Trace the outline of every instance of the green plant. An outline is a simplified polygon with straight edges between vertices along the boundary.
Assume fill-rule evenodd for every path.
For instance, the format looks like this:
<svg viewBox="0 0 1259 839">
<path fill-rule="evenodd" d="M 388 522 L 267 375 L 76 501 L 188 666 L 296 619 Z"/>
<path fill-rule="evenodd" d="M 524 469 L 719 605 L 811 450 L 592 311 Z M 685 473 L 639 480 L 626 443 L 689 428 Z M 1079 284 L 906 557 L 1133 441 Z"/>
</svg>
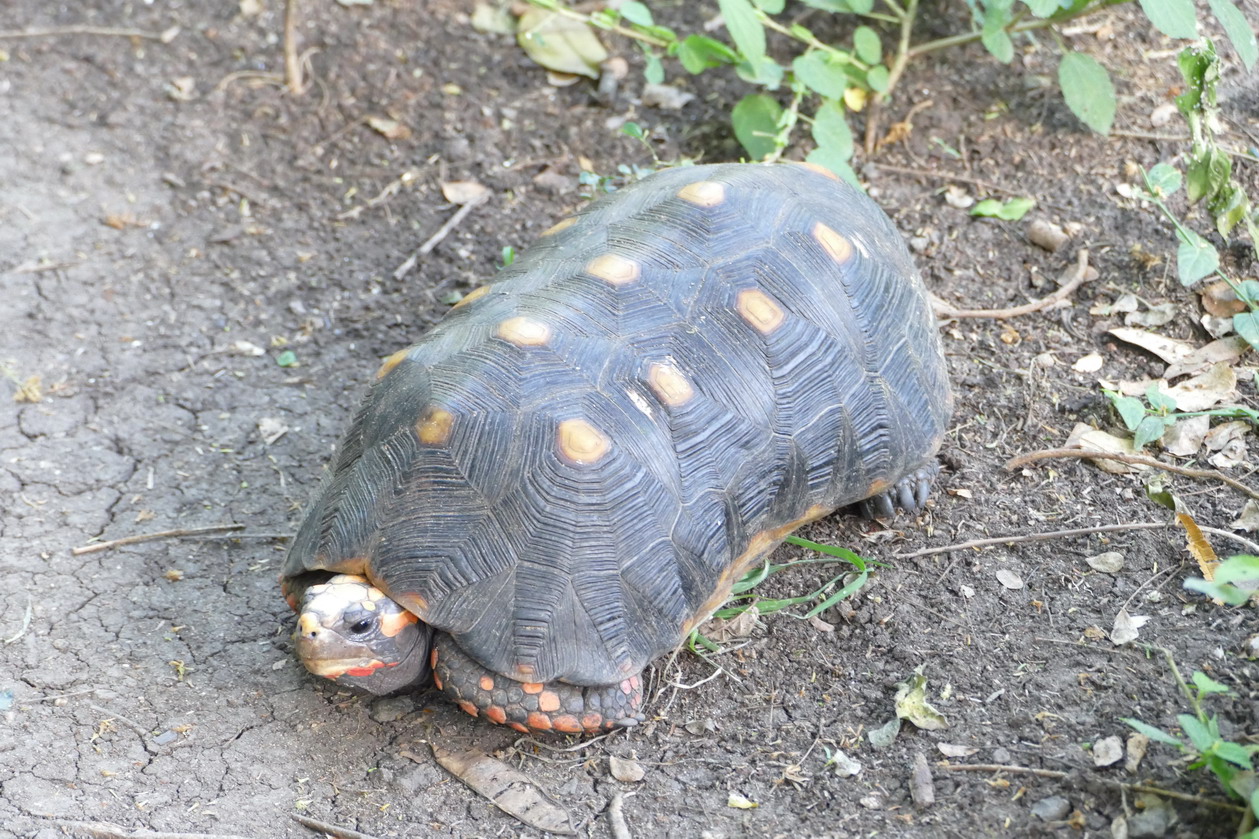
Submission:
<svg viewBox="0 0 1259 839">
<path fill-rule="evenodd" d="M 1104 394 L 1109 398 L 1127 429 L 1133 433 L 1133 447 L 1138 450 L 1161 438 L 1166 430 L 1182 419 L 1200 416 L 1246 420 L 1259 426 L 1259 410 L 1238 406 L 1191 412 L 1177 411 L 1175 399 L 1159 389 L 1156 384 L 1147 388 L 1144 401 L 1138 397 L 1126 396 L 1114 391 L 1103 389 Z"/>
<path fill-rule="evenodd" d="M 1253 755 L 1259 751 L 1259 745 L 1244 745 L 1223 738 L 1216 715 L 1207 713 L 1204 707 L 1205 701 L 1210 696 L 1231 693 L 1231 689 L 1199 671 L 1192 675 L 1192 688 L 1185 682 L 1170 652 L 1162 648 L 1155 648 L 1163 653 L 1180 690 L 1189 702 L 1192 712 L 1177 714 L 1176 720 L 1186 740 L 1174 736 L 1163 729 L 1134 718 L 1122 718 L 1123 722 L 1150 739 L 1176 748 L 1191 758 L 1189 769 L 1205 768 L 1215 775 L 1228 796 L 1246 803 L 1247 812 L 1238 839 L 1259 839 L 1259 830 L 1254 830 L 1255 813 L 1259 813 L 1259 791 L 1252 763 Z"/>
<path fill-rule="evenodd" d="M 1249 555 L 1235 555 L 1215 566 L 1210 580 L 1199 578 L 1191 578 L 1185 581 L 1185 588 L 1205 594 L 1230 606 L 1240 606 L 1251 600 L 1255 593 L 1255 583 L 1259 583 L 1259 556 Z M 1237 583 L 1249 583 L 1246 587 L 1237 586 Z"/>
</svg>

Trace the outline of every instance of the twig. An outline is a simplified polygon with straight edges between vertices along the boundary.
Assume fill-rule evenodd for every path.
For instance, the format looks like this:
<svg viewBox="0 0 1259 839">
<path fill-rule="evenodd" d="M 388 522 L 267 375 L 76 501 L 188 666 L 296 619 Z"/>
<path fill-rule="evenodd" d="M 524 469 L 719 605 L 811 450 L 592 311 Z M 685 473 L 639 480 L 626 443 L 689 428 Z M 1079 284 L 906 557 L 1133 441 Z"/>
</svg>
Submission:
<svg viewBox="0 0 1259 839">
<path fill-rule="evenodd" d="M 895 555 L 897 559 L 908 559 L 961 550 L 1007 544 L 1014 544 L 1120 531 L 1167 528 L 1173 526 L 1166 523 L 1122 523 L 1124 524 L 1102 525 L 1093 527 L 978 539 L 937 548 L 933 548 Z"/>
<path fill-rule="evenodd" d="M 298 48 L 297 20 L 299 15 L 298 0 L 286 0 L 283 35 L 283 46 L 285 73 L 285 83 L 290 93 L 294 95 L 301 95 L 305 89 L 302 71 L 302 66 Z"/>
<path fill-rule="evenodd" d="M 33 599 L 29 592 L 27 592 L 27 602 L 22 624 L 18 631 L 11 637 L 4 639 L 3 643 L 6 645 L 13 643 L 20 639 L 28 630 L 33 614 Z"/>
<path fill-rule="evenodd" d="M 1069 296 L 1082 285 L 1088 275 L 1088 250 L 1082 248 L 1077 253 L 1077 262 L 1075 274 L 1070 281 L 1055 292 L 1047 296 L 1020 306 L 1002 309 L 960 309 L 933 297 L 931 302 L 933 310 L 938 318 L 982 318 L 1007 319 L 1028 314 L 1046 309 Z"/>
<path fill-rule="evenodd" d="M 1055 458 L 1102 459 L 1113 460 L 1124 463 L 1146 466 L 1194 478 L 1218 480 L 1251 498 L 1259 500 L 1259 492 L 1238 481 L 1216 470 L 1196 469 L 1174 465 L 1145 455 L 1103 452 L 1077 448 L 1059 448 L 1032 452 L 1024 454 L 1007 461 L 1005 468 L 1011 471 L 1036 461 Z"/>
<path fill-rule="evenodd" d="M 1089 778 L 1094 781 L 1109 787 L 1135 793 L 1147 793 L 1217 808 L 1241 812 L 1245 807 L 1228 802 L 1146 785 L 1130 784 L 1105 778 Z M 1005 772 L 1013 774 L 1024 774 L 1059 780 L 1067 778 L 1070 773 L 1057 770 L 1040 769 L 1012 765 L 990 764 L 955 764 L 939 763 L 940 768 L 956 771 Z"/>
<path fill-rule="evenodd" d="M 610 832 L 613 839 L 633 839 L 630 831 L 623 812 L 623 804 L 625 793 L 617 792 L 612 797 L 608 804 L 607 811 Z"/>
<path fill-rule="evenodd" d="M 1098 645 L 1088 644 L 1081 641 L 1073 641 L 1065 639 L 1055 639 L 1051 638 L 1035 637 L 1033 640 L 1040 643 L 1051 643 L 1069 646 L 1079 649 L 1100 653 L 1113 655 L 1128 656 L 1137 655 L 1133 651 L 1119 647 L 1110 648 Z"/>
<path fill-rule="evenodd" d="M 126 724 L 134 730 L 138 732 L 142 737 L 146 737 L 150 735 L 151 731 L 145 728 L 138 723 L 123 715 L 117 713 L 109 709 L 93 704 L 89 704 L 89 708 L 103 714 L 112 719 L 116 719 Z"/>
<path fill-rule="evenodd" d="M 75 556 L 99 552 L 127 545 L 160 540 L 243 530 L 247 526 L 243 524 L 230 524 L 197 528 L 177 529 L 137 535 L 73 548 L 70 553 Z"/>
<path fill-rule="evenodd" d="M 955 181 L 961 183 L 967 183 L 980 188 L 1015 196 L 1025 196 L 1028 191 L 1011 189 L 976 177 L 940 171 L 934 171 L 883 163 L 875 162 L 874 166 L 881 172 L 886 171 L 942 181 Z"/>
<path fill-rule="evenodd" d="M 371 835 L 356 831 L 352 829 L 336 826 L 303 816 L 291 813 L 291 818 L 306 827 L 340 839 L 376 839 Z"/>
<path fill-rule="evenodd" d="M 0 30 L 0 39 L 9 39 L 39 37 L 55 37 L 73 35 L 86 35 L 112 37 L 127 37 L 154 40 L 164 43 L 169 43 L 179 34 L 179 27 L 175 26 L 161 32 L 156 32 L 123 28 L 103 27 L 84 25 L 71 25 L 63 27 L 39 27 L 22 30 Z"/>
<path fill-rule="evenodd" d="M 876 150 L 878 126 L 883 103 L 895 88 L 910 59 L 910 43 L 919 0 L 908 0 L 905 9 L 899 11 L 900 25 L 900 32 L 897 53 L 889 71 L 888 78 L 883 91 L 877 93 L 872 97 L 867 118 L 864 145 L 866 156 L 872 156 Z"/>
<path fill-rule="evenodd" d="M 457 212 L 435 233 L 425 242 L 403 263 L 394 271 L 393 276 L 396 280 L 402 279 L 416 264 L 421 256 L 425 256 L 429 253 L 476 207 L 485 201 L 487 196 L 483 195 L 460 206 Z"/>
<path fill-rule="evenodd" d="M 119 826 L 102 822 L 89 822 L 59 819 L 48 819 L 54 824 L 62 828 L 99 839 L 250 839 L 232 834 L 181 833 L 162 832 L 143 829 L 131 831 Z"/>
</svg>

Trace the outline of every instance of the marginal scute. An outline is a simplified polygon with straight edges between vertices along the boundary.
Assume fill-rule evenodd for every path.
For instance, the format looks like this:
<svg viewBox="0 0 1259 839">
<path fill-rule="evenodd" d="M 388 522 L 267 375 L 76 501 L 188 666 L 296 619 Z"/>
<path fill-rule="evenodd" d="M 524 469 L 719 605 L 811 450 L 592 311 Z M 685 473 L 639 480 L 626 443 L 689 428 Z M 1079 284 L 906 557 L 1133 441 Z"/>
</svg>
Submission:
<svg viewBox="0 0 1259 839">
<path fill-rule="evenodd" d="M 648 383 L 659 400 L 668 406 L 676 407 L 686 404 L 694 395 L 694 389 L 688 378 L 672 364 L 657 362 L 650 364 L 648 372 Z"/>
<path fill-rule="evenodd" d="M 841 265 L 849 261 L 853 253 L 853 246 L 850 240 L 821 222 L 817 222 L 812 230 L 812 234 L 833 261 Z"/>
<path fill-rule="evenodd" d="M 832 180 L 839 181 L 839 176 L 828 168 L 816 163 L 805 161 L 801 161 L 794 164 L 803 167 L 825 176 Z"/>
<path fill-rule="evenodd" d="M 638 262 L 618 254 L 609 252 L 596 257 L 588 262 L 585 269 L 588 274 L 616 286 L 627 284 L 637 279 L 640 275 L 641 267 Z"/>
<path fill-rule="evenodd" d="M 760 332 L 767 335 L 776 330 L 785 321 L 785 314 L 782 308 L 766 294 L 758 289 L 746 289 L 738 293 L 736 306 L 737 310 L 743 319 Z"/>
<path fill-rule="evenodd" d="M 682 188 L 677 194 L 679 198 L 697 206 L 706 207 L 712 207 L 721 204 L 725 199 L 725 187 L 721 183 L 709 181 L 698 181 Z"/>
<path fill-rule="evenodd" d="M 454 414 L 438 406 L 429 405 L 425 410 L 416 426 L 417 435 L 420 441 L 427 445 L 440 445 L 445 443 L 449 437 L 454 423 Z"/>
<path fill-rule="evenodd" d="M 570 216 L 558 222 L 539 234 L 542 237 L 550 236 L 560 232 L 572 226 L 577 220 L 577 216 Z"/>
<path fill-rule="evenodd" d="M 482 285 L 472 290 L 466 294 L 452 306 L 452 310 L 460 308 L 477 300 L 489 293 L 492 287 L 491 285 Z"/>
<path fill-rule="evenodd" d="M 557 431 L 557 441 L 559 452 L 567 460 L 578 465 L 588 465 L 598 462 L 611 449 L 611 441 L 604 433 L 583 419 L 575 418 L 560 422 Z"/>
<path fill-rule="evenodd" d="M 409 354 L 411 348 L 407 348 L 394 353 L 385 360 L 377 371 L 376 378 L 381 379 L 387 375 L 403 361 Z"/>
<path fill-rule="evenodd" d="M 546 324 L 524 316 L 517 316 L 503 321 L 498 325 L 497 336 L 517 346 L 539 346 L 547 343 L 551 335 L 551 328 Z"/>
</svg>

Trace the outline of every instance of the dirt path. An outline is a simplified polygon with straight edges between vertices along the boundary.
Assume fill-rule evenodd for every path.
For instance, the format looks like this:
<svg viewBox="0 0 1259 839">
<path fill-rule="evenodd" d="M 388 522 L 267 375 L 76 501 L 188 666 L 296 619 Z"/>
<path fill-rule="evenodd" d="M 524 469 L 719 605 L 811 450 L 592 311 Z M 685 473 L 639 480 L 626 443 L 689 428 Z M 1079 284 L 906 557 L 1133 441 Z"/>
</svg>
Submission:
<svg viewBox="0 0 1259 839">
<path fill-rule="evenodd" d="M 302 26 L 317 84 L 298 100 L 261 76 L 279 70 L 278 10 L 243 18 L 236 4 L 63 4 L 16 0 L 4 27 L 93 25 L 181 31 L 172 41 L 80 36 L 0 41 L 0 450 L 0 835 L 55 837 L 74 823 L 108 822 L 118 837 L 144 830 L 258 837 L 312 836 L 289 818 L 295 812 L 383 837 L 531 835 L 428 760 L 427 743 L 480 748 L 520 767 L 569 811 L 580 835 L 608 836 L 608 804 L 616 795 L 633 836 L 1110 836 L 1110 823 L 1135 803 L 1112 783 L 1145 783 L 1220 800 L 1209 777 L 1184 775 L 1168 749 L 1155 745 L 1136 771 L 1095 767 L 1090 744 L 1128 732 L 1123 715 L 1170 728 L 1185 706 L 1161 657 L 1106 639 L 1120 608 L 1149 617 L 1141 639 L 1168 647 L 1183 671 L 1204 670 L 1236 691 L 1213 702 L 1226 737 L 1256 732 L 1256 665 L 1239 653 L 1259 625 L 1252 611 L 1222 610 L 1181 589 L 1194 570 L 1177 530 L 1143 530 L 895 560 L 893 555 L 993 535 L 1166 519 L 1134 479 L 1069 460 L 1005 471 L 1006 458 L 1062 443 L 1076 421 L 1116 428 L 1095 378 L 1158 375 L 1163 365 L 1107 336 L 1122 317 L 1089 314 L 1125 291 L 1178 307 L 1166 333 L 1202 344 L 1196 305 L 1166 268 L 1134 257 L 1133 244 L 1166 260 L 1172 240 L 1162 224 L 1114 191 L 1130 160 L 1147 166 L 1178 151 L 1175 143 L 1085 136 L 1052 93 L 1026 93 L 1022 80 L 1047 73 L 1048 55 L 1028 54 L 1025 74 L 997 73 L 987 61 L 918 67 L 897 112 L 927 99 L 909 143 L 890 149 L 863 175 L 910 241 L 934 292 L 958 306 L 1012 305 L 1048 292 L 1084 246 L 1100 274 L 1066 307 L 1012 322 L 962 321 L 944 326 L 959 404 L 933 515 L 886 531 L 836 516 L 808 532 L 892 564 L 850 605 L 823 615 L 833 632 L 780 615 L 766 619 L 748 645 L 722 659 L 728 673 L 690 691 L 712 668 L 689 654 L 652 674 L 664 691 L 647 726 L 569 752 L 536 745 L 467 717 L 432 693 L 366 700 L 310 679 L 292 657 L 292 618 L 274 582 L 286 539 L 378 360 L 407 343 L 496 266 L 503 245 L 520 248 L 578 203 L 579 156 L 606 174 L 645 155 L 613 127 L 628 116 L 653 130 L 661 156 L 737 157 L 716 108 L 741 94 L 716 78 L 694 80 L 701 98 L 679 114 L 639 106 L 640 77 L 633 72 L 618 103 L 600 106 L 589 84 L 553 89 L 508 38 L 476 34 L 453 2 L 311 6 Z M 944 171 L 972 194 L 976 178 L 1037 197 L 1041 216 L 1080 227 L 1067 248 L 1050 255 L 1027 242 L 1022 225 L 976 221 L 940 200 Z M 1137 130 L 1174 80 L 1169 61 L 1141 61 L 1142 49 L 1166 48 L 1134 28 L 1105 49 L 1124 67 L 1120 127 Z M 874 750 L 865 735 L 891 719 L 896 684 L 922 665 L 947 730 L 906 728 L 887 750 Z M 1237 815 L 1202 803 L 1132 811 L 1132 819 L 1177 821 L 1146 836 L 1231 836 Z M 453 214 L 439 183 L 478 179 L 491 195 L 401 281 L 393 272 Z M 1204 525 L 1227 528 L 1245 499 L 1221 487 L 1178 478 L 1171 483 Z M 70 550 L 93 539 L 236 522 L 244 535 L 153 542 L 77 556 Z M 963 761 L 1071 772 L 1071 779 L 945 770 L 940 743 L 966 747 Z M 919 810 L 910 800 L 910 771 L 919 753 L 933 770 L 936 805 Z M 1256 95 L 1232 79 L 1228 109 L 1255 133 Z M 646 778 L 631 786 L 609 776 L 608 755 L 638 759 Z M 364 123 L 368 117 L 397 118 L 411 134 L 391 141 Z M 1121 571 L 1098 573 L 1084 559 L 1111 550 L 1125 557 Z M 804 591 L 820 572 L 800 572 L 766 592 Z M 1076 373 L 1071 364 L 1094 350 L 1106 358 L 1101 374 Z M 864 767 L 843 778 L 827 758 L 840 750 Z M 754 810 L 728 806 L 732 793 L 758 804 Z"/>
</svg>

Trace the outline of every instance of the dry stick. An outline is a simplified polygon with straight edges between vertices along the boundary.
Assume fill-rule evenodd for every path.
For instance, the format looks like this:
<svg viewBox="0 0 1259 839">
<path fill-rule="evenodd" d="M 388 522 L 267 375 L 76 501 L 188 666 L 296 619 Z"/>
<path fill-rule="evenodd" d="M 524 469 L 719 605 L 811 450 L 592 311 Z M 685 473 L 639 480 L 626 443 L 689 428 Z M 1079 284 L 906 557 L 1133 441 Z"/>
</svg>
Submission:
<svg viewBox="0 0 1259 839">
<path fill-rule="evenodd" d="M 185 529 L 177 529 L 131 536 L 99 543 L 73 548 L 70 553 L 75 556 L 99 552 L 127 545 L 160 540 L 243 530 L 247 525 L 241 524 L 222 525 Z"/>
<path fill-rule="evenodd" d="M 994 183 L 970 176 L 949 173 L 944 171 L 933 171 L 876 162 L 873 165 L 880 171 L 886 171 L 939 180 L 966 183 L 988 190 L 1015 196 L 1025 196 L 1027 191 L 1010 189 Z"/>
<path fill-rule="evenodd" d="M 81 35 L 129 37 L 160 41 L 168 44 L 178 32 L 178 27 L 173 27 L 162 32 L 153 32 L 133 29 L 76 25 L 63 27 L 40 27 L 23 30 L 0 30 L 0 39 L 10 39 L 36 37 L 53 37 L 71 35 Z"/>
<path fill-rule="evenodd" d="M 1194 478 L 1211 479 L 1222 482 L 1253 499 L 1259 500 L 1259 492 L 1238 481 L 1216 470 L 1194 469 L 1167 463 L 1145 455 L 1103 452 L 1077 448 L 1059 448 L 1032 452 L 1024 454 L 1007 461 L 1005 468 L 1011 471 L 1036 461 L 1057 458 L 1102 459 L 1113 460 L 1124 463 L 1146 466 Z"/>
<path fill-rule="evenodd" d="M 1077 253 L 1077 262 L 1075 274 L 1069 282 L 1052 294 L 1020 306 L 1002 309 L 959 309 L 933 296 L 931 302 L 932 308 L 938 318 L 983 318 L 1006 319 L 1024 315 L 1045 309 L 1068 297 L 1083 284 L 1087 276 L 1089 251 L 1082 248 Z"/>
<path fill-rule="evenodd" d="M 286 86 L 291 94 L 296 95 L 302 94 L 304 90 L 304 84 L 297 40 L 298 0 L 286 0 L 284 21 L 283 44 Z"/>
<path fill-rule="evenodd" d="M 142 829 L 133 832 L 119 826 L 102 822 L 91 822 L 57 819 L 50 819 L 52 823 L 62 828 L 99 839 L 249 839 L 241 836 L 226 834 L 189 833 L 176 833 L 153 831 Z"/>
<path fill-rule="evenodd" d="M 896 559 L 907 559 L 916 558 L 954 551 L 998 545 L 1041 541 L 1078 536 L 1121 531 L 1166 528 L 1172 526 L 1165 523 L 1126 523 L 1047 532 L 978 539 L 937 548 L 933 548 L 895 555 Z"/>
<path fill-rule="evenodd" d="M 460 206 L 459 210 L 431 237 L 425 242 L 403 263 L 394 271 L 393 276 L 396 280 L 402 279 L 416 264 L 419 257 L 428 255 L 475 207 L 487 200 L 485 195 Z"/>
<path fill-rule="evenodd" d="M 1242 806 L 1231 803 L 1146 785 L 1131 784 L 1104 778 L 1090 778 L 1112 789 L 1122 789 L 1128 792 L 1153 794 L 1217 808 L 1241 812 L 1246 809 Z M 1057 770 L 1040 769 L 1012 765 L 990 764 L 950 764 L 940 763 L 940 768 L 957 771 L 1006 772 L 1013 774 L 1027 774 L 1039 777 L 1061 780 L 1067 778 L 1070 773 Z"/>
<path fill-rule="evenodd" d="M 607 810 L 609 829 L 613 839 L 633 839 L 630 831 L 623 812 L 623 804 L 625 793 L 617 792 L 612 797 L 608 805 Z"/>
<path fill-rule="evenodd" d="M 291 818 L 306 827 L 340 839 L 376 839 L 372 835 L 359 832 L 352 829 L 336 826 L 303 816 L 291 813 Z"/>
</svg>

